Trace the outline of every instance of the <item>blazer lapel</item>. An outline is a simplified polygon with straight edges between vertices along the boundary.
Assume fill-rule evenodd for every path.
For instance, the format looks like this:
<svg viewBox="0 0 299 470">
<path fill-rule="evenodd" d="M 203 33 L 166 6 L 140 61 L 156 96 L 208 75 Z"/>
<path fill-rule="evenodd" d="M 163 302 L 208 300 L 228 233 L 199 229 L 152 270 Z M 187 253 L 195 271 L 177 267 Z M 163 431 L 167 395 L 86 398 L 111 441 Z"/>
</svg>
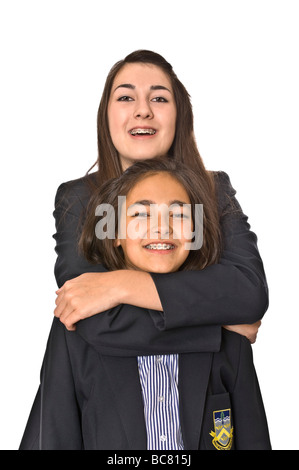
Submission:
<svg viewBox="0 0 299 470">
<path fill-rule="evenodd" d="M 120 357 L 106 356 L 100 355 L 109 381 L 115 397 L 115 402 L 121 418 L 124 430 L 128 440 L 130 449 L 138 450 L 147 448 L 147 441 L 142 394 L 139 377 L 137 359 L 134 357 Z M 190 354 L 179 354 L 179 396 L 180 418 L 182 432 L 184 445 L 186 450 L 197 450 L 199 446 L 204 409 L 212 362 L 213 353 L 188 353 Z"/>
<path fill-rule="evenodd" d="M 199 448 L 199 444 L 206 397 L 207 389 L 210 375 L 213 353 L 192 353 L 190 354 L 181 354 L 179 357 L 179 392 L 180 414 L 181 427 L 185 449 L 190 450 L 195 450 Z"/>
<path fill-rule="evenodd" d="M 120 357 L 106 356 L 100 355 L 111 386 L 113 390 L 115 397 L 116 406 L 119 412 L 123 425 L 124 430 L 128 440 L 130 449 L 138 450 L 147 448 L 147 439 L 144 415 L 143 401 L 138 369 L 137 357 Z"/>
</svg>

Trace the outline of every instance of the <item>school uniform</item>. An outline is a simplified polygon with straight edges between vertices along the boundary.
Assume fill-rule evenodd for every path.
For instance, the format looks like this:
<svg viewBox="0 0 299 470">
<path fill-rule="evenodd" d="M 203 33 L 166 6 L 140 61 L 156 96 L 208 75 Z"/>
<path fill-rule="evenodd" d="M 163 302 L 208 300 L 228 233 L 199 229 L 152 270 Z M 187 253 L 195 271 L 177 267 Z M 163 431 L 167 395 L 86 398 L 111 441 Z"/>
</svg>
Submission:
<svg viewBox="0 0 299 470">
<path fill-rule="evenodd" d="M 136 450 L 147 449 L 147 436 L 144 412 L 144 406 L 136 356 L 104 356 L 98 348 L 96 331 L 99 315 L 79 323 L 76 332 L 68 332 L 58 319 L 54 319 L 41 372 L 41 384 L 20 446 L 20 450 Z M 179 355 L 179 367 L 178 384 L 180 425 L 184 450 L 271 450 L 267 423 L 259 387 L 254 368 L 250 343 L 246 338 L 223 329 L 220 352 L 211 353 L 192 353 Z M 79 328 L 84 323 L 84 329 Z"/>
<path fill-rule="evenodd" d="M 144 310 L 142 315 L 127 305 L 122 305 L 112 309 L 103 316 L 100 334 L 103 352 L 107 354 L 125 354 L 128 349 L 136 354 L 158 354 L 166 352 L 172 347 L 176 347 L 178 352 L 206 352 L 218 350 L 220 346 L 220 326 L 227 324 L 252 324 L 261 319 L 268 308 L 268 288 L 263 265 L 258 249 L 256 235 L 252 232 L 247 218 L 235 197 L 236 192 L 232 187 L 228 175 L 223 172 L 214 172 L 223 242 L 222 256 L 219 262 L 200 271 L 184 271 L 173 273 L 151 273 L 163 307 L 163 312 Z M 68 280 L 87 272 L 105 272 L 103 265 L 91 265 L 78 251 L 77 245 L 84 219 L 84 215 L 90 196 L 90 189 L 96 182 L 96 172 L 82 178 L 61 185 L 56 193 L 54 215 L 56 223 L 56 231 L 55 236 L 57 258 L 54 271 L 59 288 Z"/>
<path fill-rule="evenodd" d="M 179 354 L 179 369 L 178 382 L 180 425 L 185 449 L 252 448 L 270 449 L 270 444 L 266 418 L 253 364 L 250 345 L 245 338 L 221 329 L 222 324 L 253 323 L 263 317 L 268 305 L 268 290 L 262 262 L 257 247 L 257 240 L 236 200 L 228 176 L 220 171 L 215 176 L 217 187 L 219 213 L 224 242 L 223 254 L 219 263 L 201 271 L 160 274 L 151 273 L 161 300 L 163 312 L 122 305 L 78 323 L 76 332 L 68 332 L 58 320 L 54 319 L 41 374 L 41 384 L 21 444 L 21 449 L 145 449 L 147 445 L 143 400 L 138 369 L 137 356 L 167 354 Z M 91 175 L 62 185 L 57 192 L 54 215 L 57 229 L 55 236 L 57 256 L 55 272 L 58 285 L 85 272 L 100 272 L 106 269 L 100 265 L 91 265 L 77 252 L 77 242 L 89 196 L 88 184 L 95 176 Z"/>
</svg>

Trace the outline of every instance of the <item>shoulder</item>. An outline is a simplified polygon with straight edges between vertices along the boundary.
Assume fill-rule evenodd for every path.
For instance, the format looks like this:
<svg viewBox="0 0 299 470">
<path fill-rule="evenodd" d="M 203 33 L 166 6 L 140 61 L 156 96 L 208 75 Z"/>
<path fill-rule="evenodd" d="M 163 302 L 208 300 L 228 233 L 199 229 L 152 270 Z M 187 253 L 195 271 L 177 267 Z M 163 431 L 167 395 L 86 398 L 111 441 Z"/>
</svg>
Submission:
<svg viewBox="0 0 299 470">
<path fill-rule="evenodd" d="M 212 176 L 214 180 L 216 192 L 221 195 L 221 194 L 226 193 L 232 195 L 234 195 L 236 192 L 234 188 L 232 186 L 229 175 L 226 172 L 222 171 L 211 171 L 210 173 Z"/>
<path fill-rule="evenodd" d="M 241 208 L 235 197 L 236 191 L 232 185 L 229 175 L 223 171 L 210 171 L 211 174 L 214 180 L 215 185 L 215 189 L 219 212 L 220 216 L 224 215 L 227 213 L 238 213 L 242 212 Z"/>
<path fill-rule="evenodd" d="M 86 207 L 91 196 L 93 190 L 97 184 L 97 172 L 95 173 L 88 174 L 80 178 L 64 182 L 58 187 L 55 198 L 55 208 L 61 204 L 64 206 L 67 204 L 70 205 L 81 205 L 82 209 Z"/>
</svg>

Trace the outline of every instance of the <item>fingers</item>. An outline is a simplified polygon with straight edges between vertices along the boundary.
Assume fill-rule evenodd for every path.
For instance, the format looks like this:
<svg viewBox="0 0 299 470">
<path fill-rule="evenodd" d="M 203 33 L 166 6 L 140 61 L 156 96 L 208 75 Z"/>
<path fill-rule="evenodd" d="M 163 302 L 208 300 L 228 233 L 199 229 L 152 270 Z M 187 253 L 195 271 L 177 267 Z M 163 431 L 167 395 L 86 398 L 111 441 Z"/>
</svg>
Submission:
<svg viewBox="0 0 299 470">
<path fill-rule="evenodd" d="M 76 311 L 66 307 L 66 308 L 61 311 L 57 311 L 57 307 L 54 311 L 54 314 L 65 326 L 69 331 L 75 331 L 76 327 L 75 323 L 77 323 L 80 319 L 78 314 Z"/>
<path fill-rule="evenodd" d="M 68 289 L 63 286 L 62 288 L 56 291 L 57 297 L 55 301 L 56 307 L 54 310 L 54 316 L 60 319 L 60 320 L 65 326 L 69 331 L 75 331 L 76 328 L 75 323 L 80 320 L 79 314 L 75 307 L 76 303 L 74 299 Z"/>
<path fill-rule="evenodd" d="M 75 325 L 78 321 L 96 314 L 107 310 L 113 306 L 115 301 L 115 285 L 113 284 L 112 289 L 108 281 L 108 287 L 104 282 L 104 289 L 98 277 L 101 273 L 87 273 L 67 281 L 62 287 L 56 291 L 57 297 L 55 302 L 56 306 L 54 314 L 66 327 L 68 329 L 73 331 L 76 328 Z"/>
<path fill-rule="evenodd" d="M 248 325 L 248 338 L 251 344 L 253 344 L 255 343 L 257 339 L 258 331 L 261 325 L 261 321 L 259 321 L 251 325 Z"/>
<path fill-rule="evenodd" d="M 75 312 L 73 312 L 67 315 L 61 315 L 60 320 L 64 325 L 68 331 L 75 331 L 76 329 L 76 324 L 80 319 L 81 318 L 76 318 Z"/>
<path fill-rule="evenodd" d="M 253 345 L 256 341 L 259 328 L 261 325 L 261 321 L 257 321 L 256 323 L 252 324 L 229 325 L 222 326 L 225 328 L 229 330 L 239 334 L 246 337 L 250 342 Z"/>
</svg>

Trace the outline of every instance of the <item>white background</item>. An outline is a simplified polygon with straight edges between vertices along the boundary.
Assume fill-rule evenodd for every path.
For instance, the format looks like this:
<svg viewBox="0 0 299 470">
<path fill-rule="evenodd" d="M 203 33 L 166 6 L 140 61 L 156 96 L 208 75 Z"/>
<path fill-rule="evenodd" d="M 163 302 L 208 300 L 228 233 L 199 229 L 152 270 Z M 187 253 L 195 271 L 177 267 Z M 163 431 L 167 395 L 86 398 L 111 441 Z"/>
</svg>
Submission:
<svg viewBox="0 0 299 470">
<path fill-rule="evenodd" d="M 201 154 L 208 169 L 225 171 L 229 174 L 241 205 L 258 237 L 270 289 L 270 305 L 254 348 L 254 357 L 266 408 L 274 449 L 299 449 L 296 433 L 298 390 L 298 205 L 297 186 L 299 83 L 298 60 L 298 0 L 274 0 L 166 0 L 139 2 L 80 0 L 0 0 L 1 83 L 0 89 L 1 215 L 1 304 L 0 351 L 1 368 L 0 405 L 0 449 L 17 449 L 22 435 L 39 381 L 39 372 L 53 313 L 55 297 L 54 264 L 54 221 L 52 214 L 56 189 L 61 182 L 82 176 L 96 160 L 96 116 L 105 78 L 111 66 L 134 50 L 144 47 L 161 53 L 172 65 L 191 95 L 195 118 L 195 132 Z"/>
</svg>

